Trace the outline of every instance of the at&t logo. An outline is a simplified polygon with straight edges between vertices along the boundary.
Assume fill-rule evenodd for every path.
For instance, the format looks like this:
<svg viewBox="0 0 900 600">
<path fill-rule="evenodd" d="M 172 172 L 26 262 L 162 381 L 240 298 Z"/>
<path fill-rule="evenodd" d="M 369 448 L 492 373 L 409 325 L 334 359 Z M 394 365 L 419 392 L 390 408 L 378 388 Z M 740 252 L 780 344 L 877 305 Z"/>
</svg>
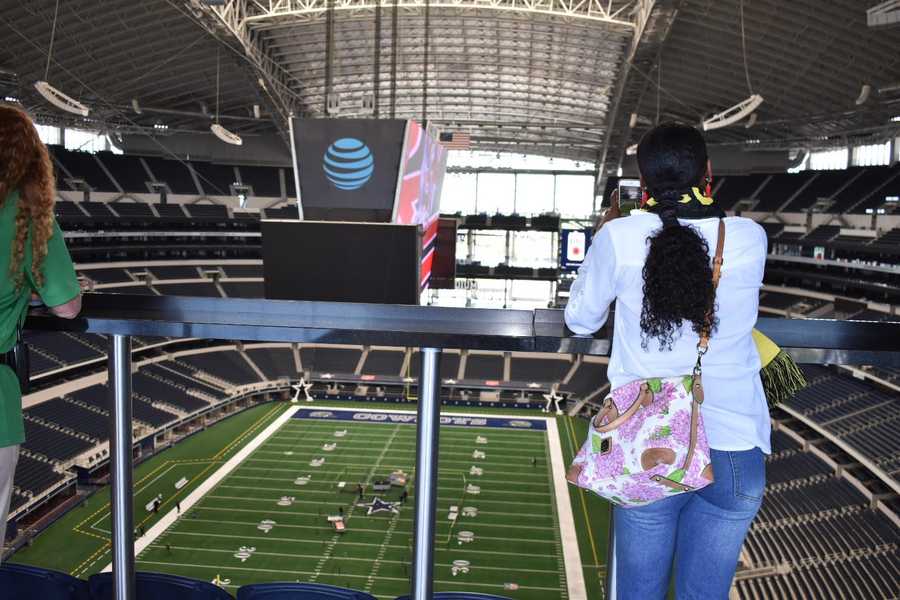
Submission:
<svg viewBox="0 0 900 600">
<path fill-rule="evenodd" d="M 370 150 L 363 141 L 353 138 L 341 138 L 332 143 L 328 148 L 323 158 L 323 169 L 328 180 L 338 189 L 348 191 L 359 189 L 369 181 L 374 170 L 374 158 Z"/>
</svg>

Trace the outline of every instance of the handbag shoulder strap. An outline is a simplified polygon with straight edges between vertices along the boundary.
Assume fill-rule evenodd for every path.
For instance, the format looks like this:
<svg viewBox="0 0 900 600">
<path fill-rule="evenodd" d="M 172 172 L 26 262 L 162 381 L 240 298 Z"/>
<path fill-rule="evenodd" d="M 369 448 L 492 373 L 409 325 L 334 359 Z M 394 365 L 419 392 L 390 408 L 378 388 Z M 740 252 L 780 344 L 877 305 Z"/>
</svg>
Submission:
<svg viewBox="0 0 900 600">
<path fill-rule="evenodd" d="M 701 356 L 706 353 L 708 346 L 715 295 L 721 274 L 721 267 L 723 263 L 723 254 L 725 238 L 725 227 L 724 220 L 720 217 L 718 225 L 718 231 L 715 255 L 713 261 L 712 274 L 713 296 L 706 317 L 706 321 L 697 346 L 698 354 L 697 368 L 699 368 Z"/>
</svg>

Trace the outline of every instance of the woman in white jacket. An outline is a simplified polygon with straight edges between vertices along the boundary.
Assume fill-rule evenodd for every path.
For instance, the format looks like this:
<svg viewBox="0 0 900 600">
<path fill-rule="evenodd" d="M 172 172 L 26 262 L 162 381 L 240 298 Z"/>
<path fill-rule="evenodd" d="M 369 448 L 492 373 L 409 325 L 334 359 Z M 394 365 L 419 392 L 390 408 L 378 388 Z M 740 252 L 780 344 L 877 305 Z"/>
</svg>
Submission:
<svg viewBox="0 0 900 600">
<path fill-rule="evenodd" d="M 596 235 L 572 291 L 565 313 L 567 326 L 577 334 L 592 334 L 607 322 L 611 302 L 616 301 L 612 346 L 608 374 L 612 389 L 641 378 L 676 376 L 691 371 L 696 358 L 696 347 L 711 298 L 715 298 L 709 349 L 703 360 L 704 400 L 702 414 L 712 454 L 714 483 L 696 492 L 677 495 L 638 508 L 614 508 L 617 597 L 621 600 L 652 600 L 665 598 L 673 564 L 677 575 L 677 599 L 726 600 L 744 537 L 761 504 L 765 482 L 764 454 L 770 453 L 770 420 L 760 376 L 760 358 L 750 333 L 756 321 L 767 248 L 766 232 L 751 219 L 724 217 L 726 232 L 721 279 L 715 292 L 712 285 L 711 261 L 720 217 L 726 216 L 709 193 L 710 168 L 705 142 L 696 128 L 666 123 L 648 132 L 639 144 L 637 156 L 643 184 L 649 198 L 644 211 L 634 211 L 630 216 L 606 220 Z"/>
</svg>

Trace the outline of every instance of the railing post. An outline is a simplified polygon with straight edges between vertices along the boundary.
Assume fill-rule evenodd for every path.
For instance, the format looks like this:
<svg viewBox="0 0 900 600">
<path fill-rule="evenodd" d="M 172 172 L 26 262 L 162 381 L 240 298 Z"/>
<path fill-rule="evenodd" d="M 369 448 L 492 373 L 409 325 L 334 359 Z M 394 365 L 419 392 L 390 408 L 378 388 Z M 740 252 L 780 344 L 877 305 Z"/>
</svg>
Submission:
<svg viewBox="0 0 900 600">
<path fill-rule="evenodd" d="M 431 600 L 433 592 L 434 535 L 436 510 L 439 431 L 440 419 L 440 363 L 441 349 L 422 347 L 418 405 L 416 452 L 415 491 L 414 548 L 412 571 L 411 592 L 412 600 Z"/>
<path fill-rule="evenodd" d="M 135 600 L 135 583 L 132 470 L 132 408 L 131 341 L 129 336 L 111 334 L 108 355 L 108 387 L 110 396 L 111 442 L 111 494 L 110 498 L 112 526 L 112 570 L 115 600 Z"/>
<path fill-rule="evenodd" d="M 608 507 L 610 511 L 607 554 L 606 596 L 606 600 L 615 600 L 616 596 L 616 571 L 615 548 L 615 535 L 614 510 L 612 504 Z"/>
</svg>

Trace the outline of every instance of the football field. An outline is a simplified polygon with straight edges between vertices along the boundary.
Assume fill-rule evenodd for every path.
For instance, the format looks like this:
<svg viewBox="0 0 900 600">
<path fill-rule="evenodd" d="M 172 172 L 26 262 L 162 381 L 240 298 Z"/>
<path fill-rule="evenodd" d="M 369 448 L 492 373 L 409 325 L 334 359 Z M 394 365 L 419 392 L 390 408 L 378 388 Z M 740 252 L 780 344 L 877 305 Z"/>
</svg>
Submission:
<svg viewBox="0 0 900 600">
<path fill-rule="evenodd" d="M 232 466 L 193 493 L 139 541 L 138 569 L 219 580 L 230 590 L 249 583 L 272 581 L 310 581 L 364 590 L 382 599 L 408 593 L 414 494 L 415 428 L 411 413 L 301 408 L 262 434 Z M 561 525 L 557 505 L 559 478 L 554 486 L 552 453 L 544 419 L 477 417 L 449 417 L 440 430 L 440 458 L 434 577 L 436 590 L 463 590 L 498 594 L 521 600 L 545 600 L 570 598 L 561 535 L 575 535 L 570 511 Z M 345 531 L 335 529 L 340 518 Z M 410 498 L 400 502 L 405 489 Z"/>
</svg>

